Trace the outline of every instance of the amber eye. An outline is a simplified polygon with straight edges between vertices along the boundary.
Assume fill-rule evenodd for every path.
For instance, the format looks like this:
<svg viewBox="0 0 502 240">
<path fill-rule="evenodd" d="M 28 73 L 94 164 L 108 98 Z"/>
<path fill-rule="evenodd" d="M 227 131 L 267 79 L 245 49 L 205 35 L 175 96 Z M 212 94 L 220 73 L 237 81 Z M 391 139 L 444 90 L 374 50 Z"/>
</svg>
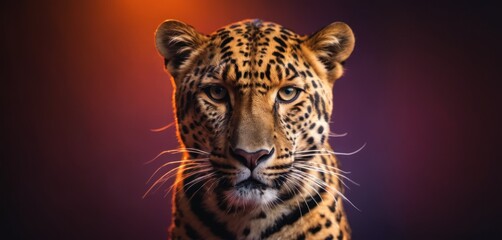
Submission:
<svg viewBox="0 0 502 240">
<path fill-rule="evenodd" d="M 213 100 L 219 102 L 223 101 L 227 96 L 227 90 L 223 87 L 215 85 L 207 87 L 205 90 L 204 90 L 207 95 L 208 96 Z"/>
<path fill-rule="evenodd" d="M 297 88 L 293 87 L 284 87 L 279 90 L 277 96 L 279 100 L 285 103 L 289 103 L 294 101 L 298 97 L 301 90 Z"/>
</svg>

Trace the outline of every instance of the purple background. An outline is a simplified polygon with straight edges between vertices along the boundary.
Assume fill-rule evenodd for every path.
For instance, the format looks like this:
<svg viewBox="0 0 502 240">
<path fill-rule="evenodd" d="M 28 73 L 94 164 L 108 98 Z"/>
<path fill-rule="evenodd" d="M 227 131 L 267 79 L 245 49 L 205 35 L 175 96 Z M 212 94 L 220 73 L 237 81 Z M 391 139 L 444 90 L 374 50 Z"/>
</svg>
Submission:
<svg viewBox="0 0 502 240">
<path fill-rule="evenodd" d="M 173 18 L 183 20 L 207 34 L 226 24 L 246 18 L 258 18 L 279 23 L 301 34 L 308 34 L 334 21 L 345 21 L 356 33 L 356 49 L 346 65 L 346 75 L 336 83 L 332 130 L 339 133 L 348 132 L 348 137 L 331 139 L 336 151 L 350 152 L 367 143 L 363 151 L 354 156 L 340 156 L 343 167 L 360 186 L 349 185 L 348 196 L 361 212 L 346 204 L 355 239 L 493 239 L 500 236 L 500 169 L 495 165 L 500 159 L 500 86 L 501 26 L 497 23 L 500 8 L 479 2 L 463 3 L 459 1 L 426 3 L 419 1 L 392 3 L 381 1 L 250 1 L 239 3 L 232 1 L 93 1 L 16 1 L 1 4 L 1 87 L 2 121 L 1 164 L 2 201 L 0 233 L 4 239 L 166 239 L 171 200 L 160 191 L 141 199 L 148 186 L 145 182 L 153 171 L 164 162 L 178 159 L 176 155 L 166 156 L 151 164 L 143 164 L 161 151 L 177 147 L 173 127 L 157 134 L 149 130 L 173 122 L 169 76 L 163 72 L 161 59 L 154 48 L 153 32 L 164 19 Z"/>
</svg>

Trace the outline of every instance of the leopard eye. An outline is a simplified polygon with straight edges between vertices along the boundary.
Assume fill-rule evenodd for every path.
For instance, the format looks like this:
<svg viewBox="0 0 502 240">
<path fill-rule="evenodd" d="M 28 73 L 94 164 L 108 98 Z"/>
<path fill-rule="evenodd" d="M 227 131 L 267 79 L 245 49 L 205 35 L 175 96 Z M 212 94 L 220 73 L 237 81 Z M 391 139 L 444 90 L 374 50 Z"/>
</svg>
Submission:
<svg viewBox="0 0 502 240">
<path fill-rule="evenodd" d="M 285 88 L 281 88 L 278 92 L 277 97 L 281 102 L 288 103 L 292 102 L 297 99 L 299 95 L 301 90 L 297 88 L 293 87 L 283 87 Z"/>
<path fill-rule="evenodd" d="M 207 96 L 211 98 L 213 100 L 217 102 L 221 102 L 222 101 L 226 98 L 228 94 L 226 89 L 224 87 L 216 85 L 215 85 L 207 87 L 205 90 L 204 90 Z"/>
</svg>

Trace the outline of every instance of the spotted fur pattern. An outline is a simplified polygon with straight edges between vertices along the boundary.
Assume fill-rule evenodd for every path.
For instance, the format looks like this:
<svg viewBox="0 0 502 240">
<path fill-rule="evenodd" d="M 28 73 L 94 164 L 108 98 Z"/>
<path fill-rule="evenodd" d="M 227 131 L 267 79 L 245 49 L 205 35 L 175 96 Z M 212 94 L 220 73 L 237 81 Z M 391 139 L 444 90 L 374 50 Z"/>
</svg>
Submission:
<svg viewBox="0 0 502 240">
<path fill-rule="evenodd" d="M 175 88 L 174 99 L 178 137 L 185 154 L 175 182 L 173 214 L 174 218 L 170 236 L 174 239 L 350 239 L 350 230 L 342 204 L 343 192 L 340 169 L 328 141 L 332 104 L 332 85 L 343 73 L 343 64 L 353 50 L 354 37 L 350 28 L 344 23 L 336 22 L 309 36 L 301 36 L 277 24 L 258 20 L 246 20 L 229 25 L 209 35 L 200 34 L 193 27 L 175 20 L 168 20 L 161 24 L 156 33 L 157 48 L 165 60 L 166 69 L 172 75 Z"/>
</svg>

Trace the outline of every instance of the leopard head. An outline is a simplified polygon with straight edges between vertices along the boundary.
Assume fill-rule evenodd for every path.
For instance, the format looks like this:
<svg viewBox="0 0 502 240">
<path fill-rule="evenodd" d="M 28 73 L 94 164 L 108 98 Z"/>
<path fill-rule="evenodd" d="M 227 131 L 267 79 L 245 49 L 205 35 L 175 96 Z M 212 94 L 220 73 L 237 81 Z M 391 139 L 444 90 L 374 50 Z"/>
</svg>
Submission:
<svg viewBox="0 0 502 240">
<path fill-rule="evenodd" d="M 332 85 L 343 73 L 343 64 L 354 48 L 354 35 L 345 23 L 335 22 L 309 36 L 301 36 L 277 24 L 258 20 L 246 20 L 224 27 L 209 35 L 200 34 L 192 27 L 180 21 L 168 20 L 160 25 L 156 33 L 156 47 L 165 60 L 165 67 L 171 75 L 175 88 L 174 101 L 179 142 L 188 151 L 182 175 L 186 175 L 183 185 L 189 195 L 188 185 L 202 179 L 212 187 L 210 191 L 216 193 L 223 205 L 229 208 L 236 208 L 248 206 L 264 206 L 281 201 L 308 188 L 302 185 L 301 175 L 295 175 L 295 164 L 307 161 L 327 161 L 315 152 L 330 148 L 327 141 L 332 107 Z"/>
</svg>

